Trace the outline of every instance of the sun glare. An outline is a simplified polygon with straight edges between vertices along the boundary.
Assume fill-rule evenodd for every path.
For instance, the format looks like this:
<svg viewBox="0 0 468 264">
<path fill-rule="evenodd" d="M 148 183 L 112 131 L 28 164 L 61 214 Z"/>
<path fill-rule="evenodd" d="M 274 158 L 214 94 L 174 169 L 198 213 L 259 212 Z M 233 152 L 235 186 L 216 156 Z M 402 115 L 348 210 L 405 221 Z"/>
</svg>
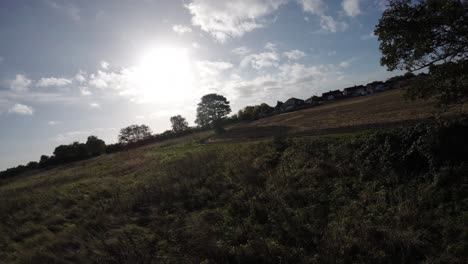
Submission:
<svg viewBox="0 0 468 264">
<path fill-rule="evenodd" d="M 175 101 L 186 97 L 193 92 L 193 81 L 192 64 L 187 50 L 182 48 L 160 47 L 144 53 L 139 64 L 136 68 L 136 72 L 135 80 L 143 101 Z"/>
</svg>

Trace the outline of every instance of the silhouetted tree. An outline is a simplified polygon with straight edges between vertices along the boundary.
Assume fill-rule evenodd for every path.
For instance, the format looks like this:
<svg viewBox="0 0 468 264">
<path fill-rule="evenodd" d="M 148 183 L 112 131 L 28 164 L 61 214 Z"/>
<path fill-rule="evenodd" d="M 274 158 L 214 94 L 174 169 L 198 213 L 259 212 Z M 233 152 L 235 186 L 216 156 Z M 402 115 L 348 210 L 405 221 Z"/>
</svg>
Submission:
<svg viewBox="0 0 468 264">
<path fill-rule="evenodd" d="M 125 128 L 121 128 L 118 138 L 119 143 L 125 144 L 132 143 L 145 139 L 151 136 L 151 131 L 149 127 L 145 125 L 132 125 Z"/>
<path fill-rule="evenodd" d="M 467 12 L 468 8 L 468 1 L 452 0 L 422 0 L 418 1 L 404 0 L 390 0 L 388 9 L 383 14 L 375 30 L 380 42 L 380 49 L 382 53 L 381 64 L 391 71 L 398 69 L 412 72 L 429 67 L 429 75 L 425 78 L 420 80 L 408 90 L 410 98 L 436 98 L 440 105 L 446 105 L 465 102 L 468 95 L 468 20 Z"/>
<path fill-rule="evenodd" d="M 68 145 L 61 145 L 55 148 L 54 153 L 55 158 L 54 162 L 58 164 L 81 160 L 88 158 L 89 156 L 87 148 L 85 144 L 77 142 L 73 142 L 72 144 Z"/>
<path fill-rule="evenodd" d="M 105 153 L 106 147 L 106 145 L 104 141 L 100 139 L 95 136 L 89 136 L 87 139 L 86 146 L 89 154 L 94 157 L 94 156 L 98 156 L 104 153 Z"/>
<path fill-rule="evenodd" d="M 40 158 L 39 165 L 40 168 L 43 168 L 49 165 L 49 163 L 50 157 L 46 155 L 42 155 Z"/>
<path fill-rule="evenodd" d="M 216 94 L 207 94 L 201 98 L 201 102 L 198 104 L 197 111 L 197 118 L 195 122 L 201 127 L 208 127 L 210 126 L 215 129 L 216 132 L 220 132 L 223 131 L 221 122 L 223 118 L 227 116 L 231 111 L 228 100 L 224 96 Z"/>
<path fill-rule="evenodd" d="M 175 132 L 180 132 L 186 130 L 188 127 L 188 123 L 185 118 L 180 115 L 175 115 L 177 116 L 172 116 L 170 119 L 171 125 L 172 123 L 172 130 Z"/>
</svg>

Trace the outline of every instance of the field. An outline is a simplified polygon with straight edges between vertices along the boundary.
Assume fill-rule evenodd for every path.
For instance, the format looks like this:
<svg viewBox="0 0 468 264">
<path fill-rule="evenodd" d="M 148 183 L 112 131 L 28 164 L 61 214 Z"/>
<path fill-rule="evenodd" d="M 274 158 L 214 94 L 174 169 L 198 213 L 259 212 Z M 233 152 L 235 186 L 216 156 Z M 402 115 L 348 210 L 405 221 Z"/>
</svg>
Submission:
<svg viewBox="0 0 468 264">
<path fill-rule="evenodd" d="M 238 125 L 232 128 L 224 135 L 220 137 L 211 139 L 214 141 L 221 141 L 235 139 L 238 141 L 254 138 L 270 137 L 277 134 L 284 133 L 292 135 L 322 135 L 340 133 L 346 133 L 378 128 L 384 128 L 393 127 L 401 125 L 413 124 L 418 121 L 434 117 L 439 111 L 434 107 L 434 103 L 426 101 L 406 101 L 403 97 L 404 90 L 400 89 L 396 89 L 372 95 L 341 100 L 319 106 L 298 111 L 281 114 Z M 444 115 L 449 115 L 462 111 L 458 108 L 445 113 Z M 466 108 L 462 110 L 466 113 Z"/>
<path fill-rule="evenodd" d="M 225 134 L 217 136 L 207 131 L 52 168 L 35 171 L 0 181 L 0 263 L 272 263 L 463 263 L 468 257 L 468 198 L 467 163 L 463 157 L 468 156 L 468 124 L 465 118 L 441 122 L 431 118 L 434 109 L 431 103 L 423 102 L 406 103 L 401 97 L 402 90 L 394 90 L 370 96 L 343 100 L 321 106 L 230 126 Z M 455 110 L 444 115 L 454 115 Z"/>
<path fill-rule="evenodd" d="M 224 144 L 200 144 L 196 137 L 189 143 L 176 142 L 148 146 L 32 173 L 0 182 L 0 258 L 3 263 L 463 263 L 468 257 L 468 184 L 467 179 L 468 165 L 464 159 L 468 154 L 468 123 L 464 120 L 450 123 L 426 125 L 383 132 L 363 132 L 357 135 L 294 138 L 296 139 Z"/>
</svg>

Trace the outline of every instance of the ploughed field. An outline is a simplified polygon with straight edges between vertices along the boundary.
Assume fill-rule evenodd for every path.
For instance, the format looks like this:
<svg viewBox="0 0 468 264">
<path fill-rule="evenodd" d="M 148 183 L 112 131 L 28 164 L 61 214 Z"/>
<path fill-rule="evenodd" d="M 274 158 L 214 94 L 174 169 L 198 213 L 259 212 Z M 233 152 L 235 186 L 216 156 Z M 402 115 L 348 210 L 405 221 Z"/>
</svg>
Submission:
<svg viewBox="0 0 468 264">
<path fill-rule="evenodd" d="M 465 263 L 468 258 L 468 137 L 468 120 L 426 124 L 397 129 L 324 137 L 278 138 L 273 141 L 246 142 L 226 144 L 199 144 L 199 140 L 171 145 L 156 144 L 31 173 L 0 181 L 0 263 Z M 335 103 L 346 109 L 350 102 L 343 101 Z M 393 96 L 394 91 L 373 98 Z M 335 111 L 316 108 L 303 111 Z M 272 118 L 301 114 L 297 112 Z M 283 121 L 291 125 L 298 121 Z M 369 97 L 355 100 L 373 100 Z M 374 107 L 387 108 L 376 103 Z"/>
<path fill-rule="evenodd" d="M 237 125 L 233 127 L 223 136 L 211 139 L 214 141 L 234 139 L 240 140 L 252 138 L 270 137 L 281 133 L 285 133 L 293 135 L 319 135 L 354 132 L 376 128 L 382 128 L 395 127 L 401 125 L 413 124 L 418 121 L 433 117 L 437 110 L 434 106 L 433 102 L 420 100 L 414 101 L 408 101 L 403 98 L 404 89 L 395 89 L 371 95 L 338 100 L 330 103 L 297 111 L 285 113 Z M 450 115 L 460 113 L 460 107 L 451 110 L 442 115 Z M 466 105 L 463 109 L 465 114 L 467 112 Z"/>
</svg>

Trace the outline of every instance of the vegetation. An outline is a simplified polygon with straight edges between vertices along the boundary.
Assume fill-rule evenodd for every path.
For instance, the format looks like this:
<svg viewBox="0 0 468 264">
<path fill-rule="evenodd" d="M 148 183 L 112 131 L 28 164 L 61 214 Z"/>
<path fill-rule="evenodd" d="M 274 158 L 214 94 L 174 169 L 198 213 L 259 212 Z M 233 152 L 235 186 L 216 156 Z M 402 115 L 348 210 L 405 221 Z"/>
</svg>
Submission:
<svg viewBox="0 0 468 264">
<path fill-rule="evenodd" d="M 389 8 L 384 12 L 376 28 L 375 33 L 379 38 L 382 55 L 381 64 L 387 66 L 389 70 L 399 69 L 414 72 L 422 69 L 429 68 L 429 76 L 421 80 L 409 90 L 409 97 L 414 98 L 435 98 L 441 106 L 466 102 L 468 95 L 468 18 L 467 14 L 468 2 L 456 0 L 423 0 L 419 1 L 401 0 L 392 0 L 389 4 Z"/>
<path fill-rule="evenodd" d="M 468 184 L 467 180 L 468 164 L 464 157 L 468 156 L 468 124 L 466 120 L 429 124 L 356 136 L 289 139 L 279 136 L 272 142 L 206 145 L 191 144 L 139 149 L 117 153 L 24 177 L 0 182 L 0 257 L 3 263 L 331 263 L 464 263 L 468 257 Z"/>
<path fill-rule="evenodd" d="M 175 115 L 177 116 L 172 116 L 170 119 L 172 126 L 172 131 L 175 132 L 180 132 L 188 129 L 188 123 L 186 119 L 180 115 Z"/>
<path fill-rule="evenodd" d="M 224 96 L 216 94 L 207 94 L 201 98 L 201 102 L 198 104 L 197 111 L 197 119 L 194 121 L 201 127 L 211 127 L 218 133 L 223 132 L 222 123 L 223 119 L 232 111 L 229 105 L 229 101 Z"/>
<path fill-rule="evenodd" d="M 239 110 L 238 114 L 237 115 L 240 120 L 247 121 L 257 120 L 258 119 L 272 115 L 274 111 L 274 108 L 265 103 L 261 103 L 263 104 L 252 106 L 248 106 L 243 109 Z"/>
<path fill-rule="evenodd" d="M 135 143 L 142 140 L 149 138 L 151 135 L 151 131 L 149 127 L 145 125 L 132 125 L 125 128 L 121 128 L 118 138 L 119 143 L 124 144 Z"/>
</svg>

